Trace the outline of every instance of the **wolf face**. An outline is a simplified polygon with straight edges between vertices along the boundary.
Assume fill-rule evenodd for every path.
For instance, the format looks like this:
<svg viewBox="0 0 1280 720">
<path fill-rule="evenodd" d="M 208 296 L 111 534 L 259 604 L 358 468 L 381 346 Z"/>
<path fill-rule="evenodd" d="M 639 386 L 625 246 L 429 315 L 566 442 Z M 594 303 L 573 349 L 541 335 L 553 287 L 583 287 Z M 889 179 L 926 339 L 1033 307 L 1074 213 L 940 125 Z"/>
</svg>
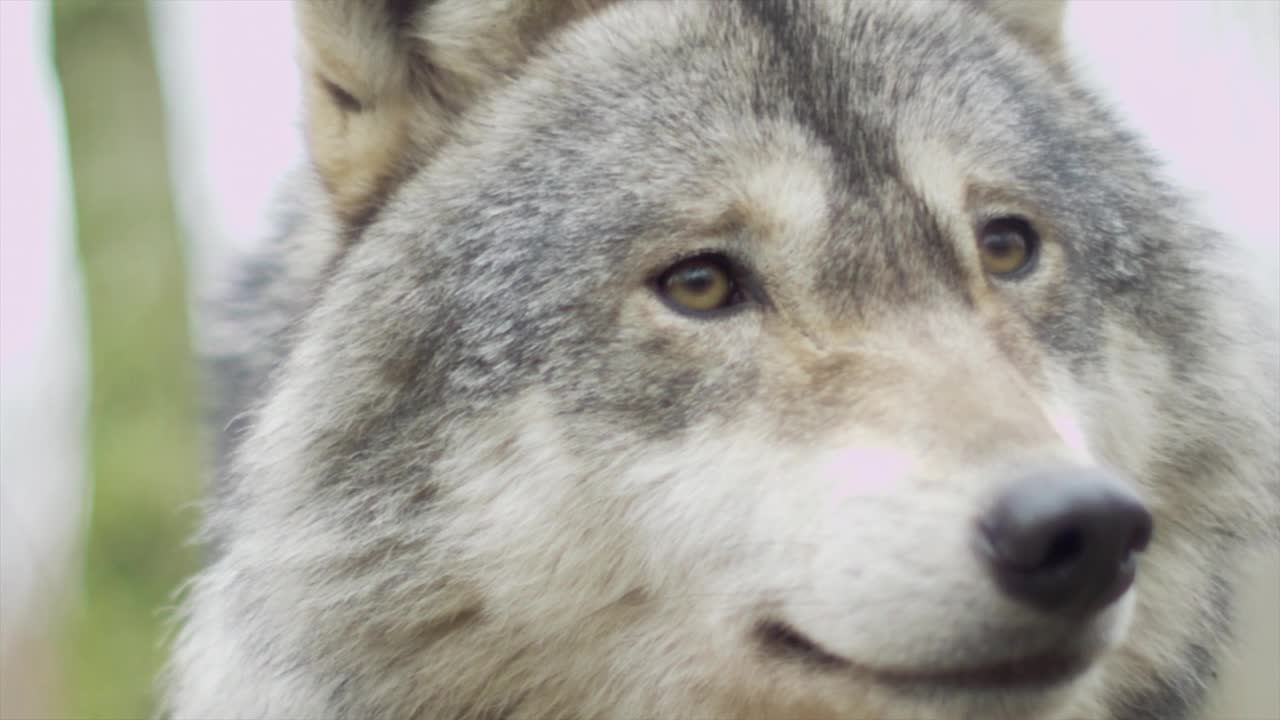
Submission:
<svg viewBox="0 0 1280 720">
<path fill-rule="evenodd" d="M 179 717 L 658 718 L 1190 718 L 1225 636 L 1232 551 L 1276 526 L 1277 421 L 1273 338 L 1257 331 L 1216 257 L 1217 238 L 1189 222 L 1143 152 L 1071 78 L 1059 59 L 1056 6 L 997 3 L 579 2 L 540 0 L 372 3 L 334 0 L 298 6 L 307 51 L 310 170 L 296 184 L 287 236 L 252 264 L 220 358 L 236 450 L 208 517 L 217 557 L 193 584 L 169 682 L 171 710 Z"/>
</svg>

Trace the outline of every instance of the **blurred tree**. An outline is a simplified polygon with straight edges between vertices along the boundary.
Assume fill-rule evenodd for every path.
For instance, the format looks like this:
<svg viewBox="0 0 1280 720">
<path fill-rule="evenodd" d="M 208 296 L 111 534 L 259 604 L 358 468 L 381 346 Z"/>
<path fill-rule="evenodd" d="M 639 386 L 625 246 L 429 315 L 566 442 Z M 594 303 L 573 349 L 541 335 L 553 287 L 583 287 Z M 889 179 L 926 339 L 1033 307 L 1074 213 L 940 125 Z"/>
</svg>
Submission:
<svg viewBox="0 0 1280 720">
<path fill-rule="evenodd" d="M 195 515 L 190 506 L 200 483 L 185 264 L 170 191 L 163 116 L 145 4 L 139 0 L 65 0 L 54 4 L 54 48 L 64 96 L 88 318 L 92 388 L 90 416 L 90 466 L 94 487 L 82 597 L 69 623 L 66 641 L 68 683 L 67 712 L 78 718 L 143 718 L 153 714 L 155 678 L 164 658 L 164 645 L 175 588 L 193 568 L 193 553 L 187 544 Z"/>
</svg>

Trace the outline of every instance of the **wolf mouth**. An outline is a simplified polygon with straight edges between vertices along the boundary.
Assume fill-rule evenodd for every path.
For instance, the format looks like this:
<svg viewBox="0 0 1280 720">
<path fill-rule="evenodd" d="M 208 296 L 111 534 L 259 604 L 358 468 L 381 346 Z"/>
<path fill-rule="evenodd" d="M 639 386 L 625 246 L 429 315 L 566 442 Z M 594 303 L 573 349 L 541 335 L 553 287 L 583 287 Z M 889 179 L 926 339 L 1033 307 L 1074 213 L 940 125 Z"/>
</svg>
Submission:
<svg viewBox="0 0 1280 720">
<path fill-rule="evenodd" d="M 869 673 L 884 684 L 899 687 L 927 687 L 943 689 L 992 690 L 1012 690 L 1045 689 L 1064 684 L 1076 678 L 1089 668 L 1093 660 L 1089 654 L 1067 650 L 1037 654 L 991 664 L 957 668 L 914 670 L 886 669 L 868 669 Z"/>
<path fill-rule="evenodd" d="M 1093 663 L 1096 655 L 1069 645 L 1053 650 L 995 662 L 961 667 L 931 668 L 880 668 L 861 664 L 830 652 L 786 623 L 778 621 L 766 621 L 757 626 L 756 635 L 768 652 L 776 657 L 804 663 L 814 668 L 830 670 L 851 670 L 887 686 L 902 690 L 1045 690 L 1068 683 L 1086 671 Z"/>
</svg>

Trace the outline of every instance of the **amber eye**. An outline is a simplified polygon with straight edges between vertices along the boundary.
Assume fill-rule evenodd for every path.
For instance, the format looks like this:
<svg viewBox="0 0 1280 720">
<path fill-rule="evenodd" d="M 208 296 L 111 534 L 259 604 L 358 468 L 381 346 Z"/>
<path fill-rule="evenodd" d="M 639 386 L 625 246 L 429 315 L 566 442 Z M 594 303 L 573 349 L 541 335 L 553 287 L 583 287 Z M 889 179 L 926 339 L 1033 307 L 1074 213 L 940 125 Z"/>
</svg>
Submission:
<svg viewBox="0 0 1280 720">
<path fill-rule="evenodd" d="M 679 308 L 693 312 L 708 312 L 733 304 L 738 300 L 739 294 L 726 258 L 716 255 L 702 255 L 679 262 L 661 275 L 657 282 L 658 290 Z"/>
<path fill-rule="evenodd" d="M 1014 217 L 1004 217 L 988 221 L 980 230 L 978 241 L 983 267 L 991 275 L 1008 277 L 1020 275 L 1028 271 L 1034 266 L 1038 251 L 1039 238 L 1027 221 Z"/>
</svg>

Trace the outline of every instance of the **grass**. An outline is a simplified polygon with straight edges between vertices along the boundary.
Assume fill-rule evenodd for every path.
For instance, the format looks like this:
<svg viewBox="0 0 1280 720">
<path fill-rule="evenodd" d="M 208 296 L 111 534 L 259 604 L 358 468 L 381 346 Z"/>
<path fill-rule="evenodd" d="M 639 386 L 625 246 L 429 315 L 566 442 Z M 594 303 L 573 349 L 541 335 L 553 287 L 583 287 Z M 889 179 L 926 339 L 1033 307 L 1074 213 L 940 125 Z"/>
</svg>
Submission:
<svg viewBox="0 0 1280 720">
<path fill-rule="evenodd" d="M 94 490 L 82 595 L 73 608 L 65 636 L 66 692 L 60 711 L 73 718 L 144 718 L 155 712 L 154 680 L 164 658 L 163 635 L 173 591 L 195 566 L 195 550 L 187 546 L 195 514 L 187 509 L 199 493 L 200 466 L 183 247 L 170 192 L 161 99 L 144 3 L 134 0 L 65 0 L 54 4 L 55 59 L 64 97 L 88 315 L 92 388 L 90 416 L 90 465 Z"/>
</svg>

